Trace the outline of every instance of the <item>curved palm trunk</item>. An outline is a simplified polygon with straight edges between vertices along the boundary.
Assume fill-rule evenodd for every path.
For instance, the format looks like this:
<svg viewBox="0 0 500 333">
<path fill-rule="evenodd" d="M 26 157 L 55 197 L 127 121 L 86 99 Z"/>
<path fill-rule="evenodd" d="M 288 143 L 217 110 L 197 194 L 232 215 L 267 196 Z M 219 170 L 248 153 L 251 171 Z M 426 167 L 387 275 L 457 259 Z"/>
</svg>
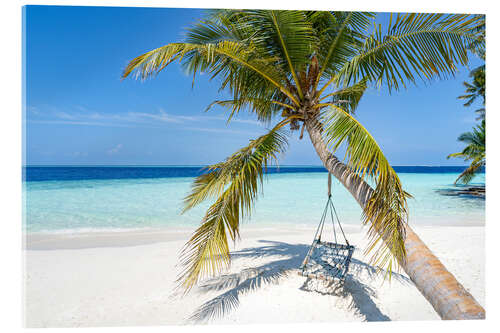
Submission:
<svg viewBox="0 0 500 333">
<path fill-rule="evenodd" d="M 431 304 L 442 319 L 485 319 L 485 311 L 473 297 L 456 279 L 407 224 L 406 229 L 405 249 L 407 253 L 406 262 L 400 264 L 421 293 Z M 305 124 L 316 151 L 326 168 L 345 186 L 363 209 L 374 190 L 369 185 L 329 152 L 322 138 L 321 131 L 319 124 L 315 119 L 308 119 Z"/>
</svg>

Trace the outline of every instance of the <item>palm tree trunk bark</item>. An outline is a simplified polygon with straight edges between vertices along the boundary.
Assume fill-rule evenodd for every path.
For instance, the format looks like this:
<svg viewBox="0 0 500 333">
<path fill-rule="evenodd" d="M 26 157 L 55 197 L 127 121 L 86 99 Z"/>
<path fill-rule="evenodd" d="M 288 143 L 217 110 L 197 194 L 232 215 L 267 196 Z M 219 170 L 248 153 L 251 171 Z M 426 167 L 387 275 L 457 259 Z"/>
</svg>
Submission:
<svg viewBox="0 0 500 333">
<path fill-rule="evenodd" d="M 406 262 L 399 263 L 418 289 L 431 304 L 442 319 L 456 320 L 461 319 L 485 319 L 485 311 L 469 292 L 462 286 L 410 227 L 406 224 L 406 233 L 405 246 L 407 255 Z M 363 209 L 374 190 L 371 186 L 353 172 L 343 163 L 330 153 L 322 138 L 320 124 L 314 119 L 307 119 L 305 125 L 315 149 L 326 169 L 334 175 L 347 189 Z"/>
</svg>

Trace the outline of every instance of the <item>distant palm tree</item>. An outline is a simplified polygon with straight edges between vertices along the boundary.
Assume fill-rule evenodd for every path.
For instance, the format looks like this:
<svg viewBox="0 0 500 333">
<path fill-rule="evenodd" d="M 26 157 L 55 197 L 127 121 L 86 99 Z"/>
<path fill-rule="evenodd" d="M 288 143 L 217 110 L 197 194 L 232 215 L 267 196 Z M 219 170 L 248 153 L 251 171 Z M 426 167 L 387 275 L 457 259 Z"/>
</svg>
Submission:
<svg viewBox="0 0 500 333">
<path fill-rule="evenodd" d="M 485 82 L 486 76 L 485 63 L 472 70 L 469 75 L 473 79 L 472 83 L 464 82 L 463 83 L 466 88 L 466 94 L 457 97 L 466 101 L 463 106 L 469 106 L 479 97 L 483 98 L 481 100 L 483 107 L 474 111 L 479 115 L 477 120 L 485 119 Z M 476 25 L 472 30 L 476 35 L 477 40 L 468 45 L 468 49 L 479 57 L 484 63 L 485 59 L 485 33 L 486 35 L 485 26 L 485 16 L 479 16 Z"/>
<path fill-rule="evenodd" d="M 459 153 L 450 154 L 447 158 L 454 157 L 462 158 L 466 161 L 471 161 L 470 166 L 463 171 L 456 180 L 455 183 L 460 183 L 468 184 L 474 177 L 478 171 L 482 169 L 485 165 L 485 121 L 482 120 L 481 124 L 473 128 L 473 131 L 464 133 L 458 137 L 458 140 L 467 144 L 467 146 Z"/>
<path fill-rule="evenodd" d="M 249 214 L 263 181 L 263 175 L 268 164 L 275 162 L 287 147 L 286 125 L 293 131 L 301 129 L 300 138 L 306 129 L 317 153 L 326 168 L 347 188 L 363 209 L 364 223 L 369 225 L 370 244 L 366 250 L 373 252 L 372 263 L 392 271 L 392 263 L 399 263 L 443 319 L 484 318 L 484 310 L 445 268 L 407 224 L 409 194 L 403 190 L 401 182 L 373 137 L 354 116 L 356 107 L 369 84 L 384 86 L 391 90 L 405 87 L 419 78 L 423 80 L 453 75 L 459 66 L 468 63 L 467 47 L 473 43 L 482 43 L 474 32 L 480 16 L 429 14 L 409 14 L 392 16 L 386 32 L 379 24 L 370 32 L 375 15 L 371 13 L 354 12 L 277 11 L 271 10 L 218 10 L 209 12 L 205 19 L 188 28 L 184 42 L 171 43 L 146 53 L 132 60 L 124 71 L 123 78 L 135 72 L 136 77 L 144 79 L 155 75 L 177 59 L 191 75 L 202 72 L 219 79 L 220 89 L 228 91 L 232 97 L 227 100 L 219 100 L 212 103 L 229 109 L 229 119 L 245 109 L 266 125 L 272 125 L 270 131 L 254 140 L 222 162 L 209 166 L 207 172 L 195 179 L 191 192 L 185 199 L 185 211 L 208 199 L 215 201 L 207 211 L 200 226 L 183 249 L 181 260 L 184 269 L 178 281 L 187 291 L 202 278 L 219 273 L 230 264 L 229 238 L 234 241 L 238 238 L 241 218 Z M 341 145 L 346 147 L 345 165 L 333 155 Z M 367 183 L 367 179 L 373 180 L 374 188 Z"/>
<path fill-rule="evenodd" d="M 481 120 L 485 118 L 485 110 L 484 106 L 485 102 L 485 80 L 486 78 L 485 67 L 486 66 L 482 65 L 470 72 L 470 77 L 472 77 L 472 83 L 464 82 L 463 83 L 466 88 L 465 93 L 457 98 L 466 100 L 463 106 L 470 106 L 479 96 L 483 100 L 481 100 L 483 107 L 476 110 L 475 112 L 479 115 L 477 120 Z"/>
</svg>

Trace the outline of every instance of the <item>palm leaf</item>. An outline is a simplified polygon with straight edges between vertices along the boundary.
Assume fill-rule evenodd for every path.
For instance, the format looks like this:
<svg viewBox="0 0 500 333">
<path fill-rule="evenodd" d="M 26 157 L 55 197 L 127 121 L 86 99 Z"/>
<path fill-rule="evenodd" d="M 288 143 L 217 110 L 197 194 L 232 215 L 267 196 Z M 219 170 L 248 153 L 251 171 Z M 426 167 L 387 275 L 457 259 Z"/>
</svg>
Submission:
<svg viewBox="0 0 500 333">
<path fill-rule="evenodd" d="M 288 142 L 281 129 L 287 122 L 281 122 L 268 133 L 251 142 L 247 147 L 242 148 L 223 162 L 208 167 L 208 172 L 198 177 L 194 182 L 190 193 L 184 200 L 184 212 L 210 198 L 217 198 L 207 211 L 201 225 L 184 247 L 181 253 L 181 264 L 183 268 L 178 278 L 179 286 L 187 291 L 202 278 L 215 275 L 229 266 L 230 260 L 227 232 L 234 242 L 239 235 L 239 224 L 241 219 L 250 214 L 259 189 L 262 185 L 264 173 L 268 164 L 278 159 L 278 155 L 284 152 Z"/>
<path fill-rule="evenodd" d="M 267 123 L 276 115 L 285 109 L 293 111 L 297 109 L 293 106 L 279 101 L 279 97 L 275 100 L 256 98 L 247 98 L 239 100 L 217 100 L 211 103 L 206 109 L 208 112 L 213 106 L 217 105 L 226 108 L 230 110 L 230 114 L 228 118 L 228 123 L 235 114 L 239 113 L 241 109 L 245 108 L 256 115 L 259 121 Z"/>
<path fill-rule="evenodd" d="M 465 143 L 468 145 L 460 152 L 451 154 L 446 157 L 448 158 L 455 157 L 462 158 L 466 161 L 471 161 L 470 166 L 459 175 L 455 182 L 456 183 L 462 183 L 466 184 L 470 182 L 478 171 L 485 165 L 485 157 L 486 153 L 485 146 L 485 121 L 483 120 L 478 126 L 474 127 L 472 132 L 468 132 L 461 134 L 457 140 Z"/>
<path fill-rule="evenodd" d="M 407 86 L 408 82 L 416 83 L 416 77 L 423 79 L 452 75 L 457 71 L 457 64 L 464 65 L 468 63 L 467 46 L 472 43 L 479 42 L 480 38 L 472 29 L 475 25 L 476 21 L 463 18 L 454 21 L 449 15 L 439 14 L 398 14 L 394 22 L 390 23 L 386 33 L 384 34 L 379 24 L 373 34 L 366 39 L 365 44 L 358 55 L 345 64 L 336 77 L 332 78 L 327 84 L 328 85 L 334 81 L 340 82 L 344 85 L 361 77 L 366 77 L 369 81 L 376 82 L 381 85 L 384 81 L 389 90 Z"/>
<path fill-rule="evenodd" d="M 333 105 L 341 106 L 346 109 L 349 113 L 353 114 L 355 111 L 363 95 L 367 88 L 367 80 L 363 79 L 349 87 L 344 88 L 324 96 L 319 100 L 321 101 L 331 96 L 331 101 L 328 105 L 332 104 Z"/>
<path fill-rule="evenodd" d="M 478 156 L 471 162 L 470 166 L 465 169 L 457 178 L 454 183 L 456 184 L 459 183 L 468 184 L 474 178 L 476 174 L 485 164 L 485 157 L 483 154 L 482 156 Z"/>
<path fill-rule="evenodd" d="M 329 79 L 334 76 L 346 61 L 348 61 L 358 53 L 359 49 L 363 44 L 364 34 L 370 23 L 374 16 L 374 13 L 356 12 L 315 12 L 310 16 L 317 31 L 321 46 L 317 49 L 320 66 L 320 72 L 316 79 L 314 88 L 316 89 L 321 79 Z M 324 89 L 321 89 L 317 95 L 321 95 Z"/>
<path fill-rule="evenodd" d="M 482 103 L 484 106 L 485 100 L 485 81 L 486 75 L 485 70 L 485 66 L 483 65 L 471 71 L 470 76 L 473 78 L 472 83 L 464 82 L 463 83 L 466 89 L 465 90 L 466 94 L 459 96 L 458 99 L 467 100 L 463 105 L 467 107 L 471 105 L 478 97 L 482 97 Z M 484 108 L 480 108 L 480 109 L 475 111 L 484 117 Z"/>
<path fill-rule="evenodd" d="M 303 70 L 305 66 L 312 49 L 311 45 L 314 41 L 313 31 L 310 23 L 306 19 L 305 13 L 301 11 L 272 11 L 255 11 L 253 17 L 258 19 L 255 23 L 261 26 L 260 33 L 264 35 L 262 39 L 266 46 L 275 45 L 268 42 L 271 40 L 277 40 L 280 47 L 279 57 L 286 60 L 288 69 L 292 76 L 300 98 L 304 97 L 297 74 L 297 70 Z"/>
<path fill-rule="evenodd" d="M 148 52 L 132 60 L 124 70 L 122 75 L 123 79 L 135 72 L 136 77 L 146 79 L 158 73 L 175 60 L 182 61 L 188 72 L 194 75 L 199 72 L 208 71 L 213 77 L 222 76 L 221 89 L 229 88 L 238 99 L 253 98 L 268 98 L 275 94 L 277 89 L 297 105 L 299 104 L 298 99 L 280 83 L 284 78 L 274 65 L 274 59 L 262 57 L 256 58 L 254 49 L 245 44 L 227 40 L 212 44 L 172 43 Z"/>
<path fill-rule="evenodd" d="M 373 253 L 372 262 L 379 266 L 387 266 L 388 272 L 392 272 L 393 256 L 403 263 L 406 254 L 404 244 L 405 234 L 404 227 L 407 222 L 408 214 L 407 199 L 410 195 L 404 191 L 398 176 L 387 160 L 379 146 L 369 132 L 351 115 L 346 111 L 336 106 L 332 106 L 323 112 L 322 119 L 325 141 L 329 144 L 332 154 L 336 152 L 343 143 L 348 143 L 346 150 L 346 163 L 354 172 L 362 178 L 368 177 L 375 182 L 375 189 L 373 195 L 368 199 L 363 212 L 364 224 L 370 225 L 368 233 L 370 241 L 366 254 L 378 247 Z"/>
</svg>

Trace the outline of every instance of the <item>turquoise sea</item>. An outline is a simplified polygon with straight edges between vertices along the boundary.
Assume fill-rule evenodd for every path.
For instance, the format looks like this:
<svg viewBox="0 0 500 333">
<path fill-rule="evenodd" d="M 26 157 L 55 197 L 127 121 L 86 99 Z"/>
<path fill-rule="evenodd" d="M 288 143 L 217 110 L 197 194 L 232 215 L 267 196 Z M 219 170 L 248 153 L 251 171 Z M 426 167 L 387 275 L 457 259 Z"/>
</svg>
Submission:
<svg viewBox="0 0 500 333">
<path fill-rule="evenodd" d="M 189 191 L 194 177 L 202 172 L 198 167 L 25 167 L 23 180 L 24 218 L 23 229 L 29 233 L 71 233 L 101 231 L 121 231 L 163 228 L 175 229 L 195 226 L 199 224 L 209 203 L 205 203 L 181 216 L 182 199 Z M 244 221 L 244 225 L 268 227 L 280 225 L 303 227 L 314 226 L 318 223 L 326 201 L 327 173 L 320 167 L 282 167 L 278 169 L 271 169 L 265 180 L 262 194 L 256 204 L 253 215 Z M 463 167 L 395 167 L 406 190 L 415 197 L 409 201 L 410 211 L 410 224 L 421 225 L 485 225 L 485 200 L 473 197 L 444 195 L 457 188 L 452 184 Z M 360 225 L 361 209 L 347 191 L 339 183 L 333 182 L 333 200 L 342 223 Z M 484 185 L 484 173 L 474 178 L 473 185 Z"/>
</svg>

